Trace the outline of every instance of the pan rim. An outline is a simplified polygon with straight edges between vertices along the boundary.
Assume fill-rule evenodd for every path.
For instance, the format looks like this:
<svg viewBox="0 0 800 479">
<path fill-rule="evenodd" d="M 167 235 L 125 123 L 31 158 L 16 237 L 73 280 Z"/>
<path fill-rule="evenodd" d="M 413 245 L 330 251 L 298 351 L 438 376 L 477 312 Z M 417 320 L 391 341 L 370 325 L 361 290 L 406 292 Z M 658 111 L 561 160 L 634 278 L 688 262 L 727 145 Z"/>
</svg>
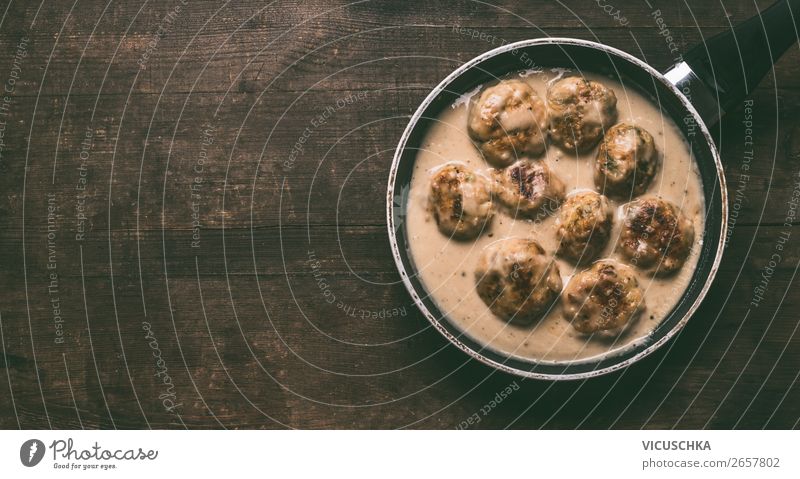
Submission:
<svg viewBox="0 0 800 479">
<path fill-rule="evenodd" d="M 705 122 L 686 96 L 660 72 L 642 60 L 624 51 L 594 41 L 562 37 L 535 38 L 507 44 L 479 55 L 458 67 L 441 81 L 424 99 L 411 117 L 398 143 L 391 166 L 388 183 L 386 208 L 388 233 L 394 261 L 406 289 L 417 307 L 436 330 L 450 342 L 471 357 L 495 369 L 526 378 L 563 381 L 584 379 L 601 376 L 625 368 L 649 355 L 661 347 L 681 331 L 705 298 L 716 275 L 723 255 L 728 226 L 728 193 L 721 158 Z M 476 65 L 492 57 L 517 49 L 538 45 L 572 45 L 592 48 L 628 61 L 643 70 L 669 90 L 681 103 L 684 108 L 692 117 L 708 146 L 714 161 L 720 193 L 721 215 L 719 237 L 710 271 L 692 303 L 678 322 L 661 337 L 631 357 L 603 368 L 577 373 L 546 373 L 523 370 L 494 360 L 475 350 L 450 333 L 423 303 L 409 277 L 401 257 L 394 220 L 395 183 L 399 165 L 408 140 L 423 113 L 435 98 L 456 79 Z M 510 358 L 507 354 L 499 353 Z"/>
</svg>

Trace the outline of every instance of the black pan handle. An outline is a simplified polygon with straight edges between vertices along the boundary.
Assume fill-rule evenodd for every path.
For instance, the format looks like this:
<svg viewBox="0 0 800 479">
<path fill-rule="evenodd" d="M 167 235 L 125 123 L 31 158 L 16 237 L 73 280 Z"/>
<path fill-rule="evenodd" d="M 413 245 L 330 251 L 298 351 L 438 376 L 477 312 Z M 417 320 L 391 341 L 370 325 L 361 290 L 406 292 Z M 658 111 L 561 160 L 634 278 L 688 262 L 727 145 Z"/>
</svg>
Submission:
<svg viewBox="0 0 800 479">
<path fill-rule="evenodd" d="M 714 36 L 695 46 L 684 55 L 681 61 L 664 74 L 676 86 L 689 98 L 708 126 L 715 124 L 723 115 L 744 100 L 771 69 L 775 61 L 798 41 L 798 19 L 800 15 L 800 0 L 780 0 L 764 11 L 729 30 Z"/>
</svg>

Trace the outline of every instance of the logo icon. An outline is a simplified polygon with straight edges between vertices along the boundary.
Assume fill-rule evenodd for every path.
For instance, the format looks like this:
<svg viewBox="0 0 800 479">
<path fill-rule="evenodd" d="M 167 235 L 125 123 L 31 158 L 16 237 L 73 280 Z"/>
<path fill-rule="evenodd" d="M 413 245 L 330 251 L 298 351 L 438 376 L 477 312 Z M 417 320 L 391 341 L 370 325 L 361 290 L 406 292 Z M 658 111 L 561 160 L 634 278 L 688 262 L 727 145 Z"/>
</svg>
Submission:
<svg viewBox="0 0 800 479">
<path fill-rule="evenodd" d="M 23 465 L 27 467 L 35 467 L 43 459 L 45 452 L 45 446 L 43 442 L 37 439 L 30 439 L 23 443 L 20 449 L 20 459 Z"/>
</svg>

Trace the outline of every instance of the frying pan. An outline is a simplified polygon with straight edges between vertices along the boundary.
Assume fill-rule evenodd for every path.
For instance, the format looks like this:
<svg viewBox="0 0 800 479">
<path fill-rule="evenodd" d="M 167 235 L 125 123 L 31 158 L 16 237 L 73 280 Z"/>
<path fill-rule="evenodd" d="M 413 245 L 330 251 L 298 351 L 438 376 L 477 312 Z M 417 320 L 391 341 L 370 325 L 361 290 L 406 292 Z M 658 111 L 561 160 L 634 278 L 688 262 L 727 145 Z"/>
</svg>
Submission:
<svg viewBox="0 0 800 479">
<path fill-rule="evenodd" d="M 630 54 L 596 42 L 567 38 L 545 38 L 521 41 L 489 51 L 460 66 L 433 89 L 413 115 L 399 142 L 390 172 L 386 205 L 389 236 L 394 258 L 403 282 L 416 305 L 436 329 L 455 345 L 474 358 L 500 370 L 526 377 L 555 380 L 578 379 L 596 376 L 624 368 L 656 350 L 681 330 L 696 310 L 707 293 L 721 261 L 728 223 L 727 193 L 722 162 L 709 130 L 727 111 L 741 103 L 772 67 L 774 61 L 796 42 L 800 0 L 785 0 L 776 3 L 757 16 L 692 48 L 669 70 L 662 73 Z M 506 74 L 531 68 L 522 59 L 533 59 L 539 67 L 564 67 L 609 75 L 619 80 L 626 88 L 633 87 L 649 97 L 677 124 L 691 148 L 701 176 L 706 208 L 704 234 L 697 266 L 682 297 L 674 308 L 645 340 L 619 353 L 581 362 L 539 362 L 506 355 L 477 342 L 459 329 L 442 313 L 419 279 L 409 248 L 408 237 L 401 216 L 407 206 L 396 202 L 408 200 L 397 194 L 410 186 L 416 154 L 428 129 L 440 113 L 466 92 Z"/>
</svg>

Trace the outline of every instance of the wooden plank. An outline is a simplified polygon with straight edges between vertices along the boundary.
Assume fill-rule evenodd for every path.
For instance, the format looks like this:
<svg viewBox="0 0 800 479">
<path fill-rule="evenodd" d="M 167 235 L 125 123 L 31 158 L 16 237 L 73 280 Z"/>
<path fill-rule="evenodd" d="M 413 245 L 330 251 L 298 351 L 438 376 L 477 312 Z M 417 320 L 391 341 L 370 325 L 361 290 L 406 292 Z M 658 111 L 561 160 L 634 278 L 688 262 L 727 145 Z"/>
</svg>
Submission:
<svg viewBox="0 0 800 479">
<path fill-rule="evenodd" d="M 385 223 L 384 203 L 385 183 L 396 143 L 410 115 L 426 93 L 418 90 L 393 89 L 384 91 L 308 92 L 293 105 L 287 98 L 267 97 L 258 104 L 252 94 L 237 94 L 221 108 L 216 123 L 211 110 L 217 106 L 215 95 L 191 96 L 188 101 L 177 94 L 162 98 L 156 108 L 157 97 L 137 96 L 130 101 L 123 117 L 115 113 L 125 110 L 125 98 L 105 96 L 95 111 L 91 97 L 72 98 L 68 107 L 58 101 L 41 104 L 35 121 L 36 139 L 27 151 L 28 123 L 8 127 L 3 163 L 6 173 L 0 183 L 8 194 L 0 198 L 0 210 L 7 229 L 16 230 L 21 226 L 23 177 L 30 215 L 26 228 L 43 230 L 42 203 L 49 193 L 55 193 L 65 229 L 75 230 L 80 185 L 88 195 L 83 206 L 90 230 L 129 229 L 191 228 L 196 212 L 203 228 L 242 228 L 298 224 L 376 225 Z M 744 106 L 729 113 L 717 134 L 737 223 L 782 223 L 798 174 L 796 159 L 800 157 L 800 120 L 792 112 L 800 106 L 800 92 L 781 92 L 778 111 L 774 94 L 765 88 L 757 90 L 752 105 L 752 146 L 747 143 Z M 322 124 L 317 121 L 328 105 L 335 109 Z M 112 222 L 108 223 L 109 191 L 111 196 Z M 29 157 L 27 176 L 23 158 Z M 92 146 L 86 146 L 88 132 Z M 85 174 L 86 184 L 78 185 Z"/>
<path fill-rule="evenodd" d="M 66 345 L 53 345 L 48 296 L 40 274 L 29 278 L 29 297 L 38 365 L 48 400 L 61 408 L 55 418 L 71 422 L 64 381 L 62 353 L 67 355 L 73 392 L 90 425 L 110 426 L 100 391 L 101 383 L 117 427 L 141 425 L 139 406 L 131 400 L 133 383 L 152 426 L 181 426 L 157 404 L 161 384 L 152 381 L 143 321 L 148 321 L 171 368 L 178 393 L 187 405 L 183 419 L 191 425 L 213 425 L 202 400 L 210 401 L 226 426 L 259 427 L 273 425 L 243 399 L 234 384 L 261 409 L 271 411 L 282 422 L 298 427 L 323 426 L 318 417 L 294 417 L 288 410 L 312 408 L 322 416 L 335 413 L 340 426 L 359 418 L 358 426 L 376 426 L 387 406 L 372 406 L 352 411 L 352 406 L 374 404 L 404 396 L 380 426 L 399 427 L 432 414 L 416 426 L 452 428 L 514 379 L 468 361 L 433 331 L 408 302 L 395 274 L 371 273 L 364 279 L 340 272 L 345 266 L 325 249 L 314 253 L 326 263 L 321 276 L 328 281 L 336 303 L 329 303 L 312 270 L 261 275 L 259 282 L 247 274 L 193 276 L 178 266 L 190 262 L 185 256 L 170 260 L 169 297 L 162 272 L 149 270 L 144 285 L 145 317 L 140 286 L 123 264 L 115 266 L 114 295 L 102 263 L 90 265 L 85 277 L 92 344 L 99 371 L 95 372 L 79 282 L 71 275 L 65 276 L 61 295 Z M 783 257 L 761 306 L 745 318 L 748 303 L 730 298 L 751 297 L 766 261 L 750 258 L 740 271 L 737 261 L 726 261 L 707 301 L 682 335 L 665 351 L 621 374 L 596 381 L 563 385 L 518 380 L 524 390 L 481 426 L 504 427 L 541 395 L 541 400 L 514 425 L 518 427 L 575 427 L 581 424 L 593 427 L 701 427 L 709 419 L 714 427 L 729 427 L 741 417 L 741 427 L 761 427 L 778 404 L 772 390 L 793 391 L 794 365 L 800 353 L 800 345 L 793 335 L 798 323 L 793 314 L 798 298 L 782 299 L 795 266 L 800 263 L 800 247 L 794 242 Z M 29 425 L 42 424 L 44 417 L 31 406 L 41 402 L 37 387 L 27 387 L 33 365 L 23 293 L 19 291 L 3 299 L 3 327 L 8 355 L 19 360 L 10 368 L 17 401 L 27 405 Z M 754 228 L 742 227 L 731 242 L 728 258 L 746 257 Z M 765 249 L 774 243 L 777 226 L 756 232 L 756 247 Z M 745 403 L 722 399 L 733 387 L 736 397 L 756 397 L 761 405 L 742 414 Z M 296 266 L 307 260 L 297 246 L 288 254 Z M 772 365 L 776 365 L 767 390 L 755 396 Z M 476 390 L 453 406 L 448 403 L 472 388 Z M 386 255 L 375 251 L 374 263 L 385 261 Z M 602 414 L 588 415 L 599 400 Z M 722 419 L 711 413 L 721 402 Z M 693 404 L 689 416 L 680 417 L 689 404 Z M 787 414 L 798 413 L 789 402 Z M 119 324 L 113 315 L 115 301 Z M 317 230 L 320 238 L 330 234 Z M 132 369 L 129 380 L 125 365 Z"/>
</svg>

